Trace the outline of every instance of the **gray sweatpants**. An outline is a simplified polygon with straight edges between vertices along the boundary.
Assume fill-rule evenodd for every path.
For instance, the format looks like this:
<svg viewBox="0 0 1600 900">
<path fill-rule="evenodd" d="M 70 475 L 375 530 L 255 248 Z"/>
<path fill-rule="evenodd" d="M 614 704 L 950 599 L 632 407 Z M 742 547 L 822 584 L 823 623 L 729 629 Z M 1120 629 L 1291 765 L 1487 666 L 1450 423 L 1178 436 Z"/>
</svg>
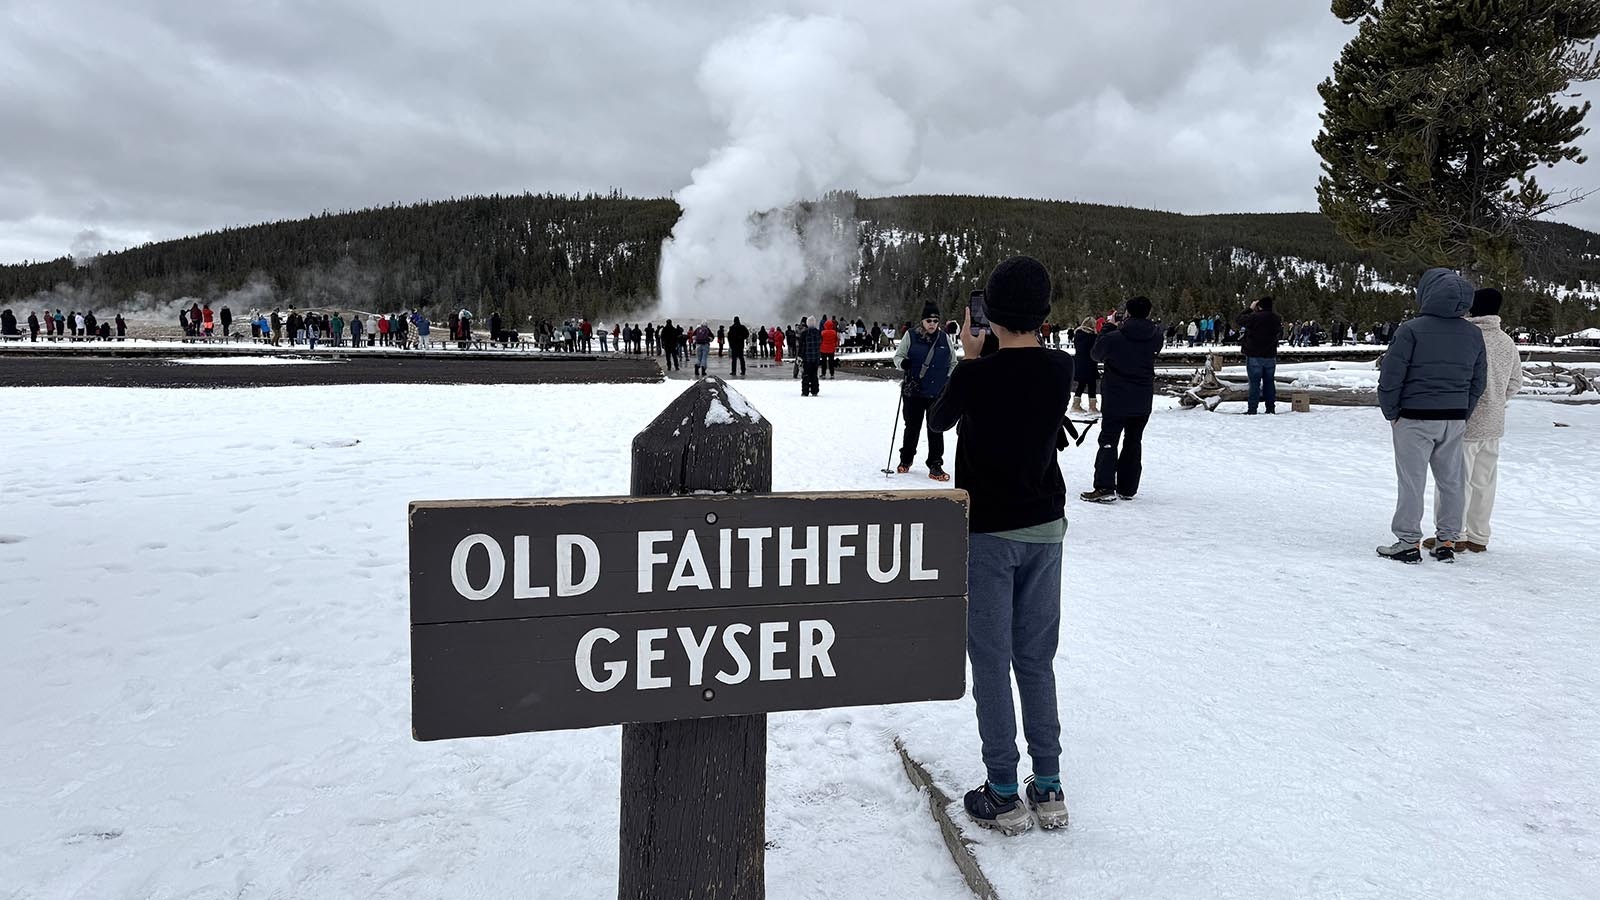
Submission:
<svg viewBox="0 0 1600 900">
<path fill-rule="evenodd" d="M 1437 538 L 1442 541 L 1460 540 L 1465 506 L 1465 475 L 1463 443 L 1466 421 L 1417 420 L 1402 418 L 1392 422 L 1393 438 L 1398 486 L 1398 498 L 1392 525 L 1393 532 L 1399 541 L 1415 544 L 1422 539 L 1421 527 L 1428 472 L 1431 466 L 1436 488 L 1434 518 Z"/>
</svg>

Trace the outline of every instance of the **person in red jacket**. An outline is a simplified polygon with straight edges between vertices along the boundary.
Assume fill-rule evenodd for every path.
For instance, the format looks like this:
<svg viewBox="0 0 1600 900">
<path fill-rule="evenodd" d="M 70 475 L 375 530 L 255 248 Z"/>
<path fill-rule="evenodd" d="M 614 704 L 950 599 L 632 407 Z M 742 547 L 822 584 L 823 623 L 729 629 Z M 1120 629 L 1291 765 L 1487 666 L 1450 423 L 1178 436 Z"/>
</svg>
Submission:
<svg viewBox="0 0 1600 900">
<path fill-rule="evenodd" d="M 775 326 L 769 330 L 768 335 L 772 353 L 773 365 L 778 366 L 782 364 L 783 354 L 783 348 L 785 340 L 783 333 Z"/>
<path fill-rule="evenodd" d="M 820 348 L 822 368 L 828 378 L 833 379 L 836 366 L 836 356 L 839 340 L 836 322 L 831 317 L 824 322 L 822 327 Z"/>
</svg>

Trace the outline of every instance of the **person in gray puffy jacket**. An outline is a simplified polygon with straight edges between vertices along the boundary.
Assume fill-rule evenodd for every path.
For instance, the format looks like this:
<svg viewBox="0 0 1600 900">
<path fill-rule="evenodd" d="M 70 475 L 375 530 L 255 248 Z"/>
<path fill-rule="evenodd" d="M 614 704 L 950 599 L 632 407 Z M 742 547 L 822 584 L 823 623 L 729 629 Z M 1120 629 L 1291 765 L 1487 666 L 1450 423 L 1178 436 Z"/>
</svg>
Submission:
<svg viewBox="0 0 1600 900">
<path fill-rule="evenodd" d="M 1465 501 L 1465 475 L 1463 448 L 1466 425 L 1485 389 L 1488 367 L 1481 329 L 1463 318 L 1473 305 L 1474 289 L 1468 281 L 1450 270 L 1437 268 L 1424 273 L 1418 285 L 1419 316 L 1399 326 L 1382 361 L 1378 391 L 1380 411 L 1391 424 L 1399 492 L 1392 526 L 1397 542 L 1377 549 L 1381 557 L 1412 563 L 1420 561 L 1421 519 L 1428 472 L 1431 467 L 1436 485 L 1434 558 L 1445 562 L 1454 561 L 1454 542 L 1461 538 Z"/>
</svg>

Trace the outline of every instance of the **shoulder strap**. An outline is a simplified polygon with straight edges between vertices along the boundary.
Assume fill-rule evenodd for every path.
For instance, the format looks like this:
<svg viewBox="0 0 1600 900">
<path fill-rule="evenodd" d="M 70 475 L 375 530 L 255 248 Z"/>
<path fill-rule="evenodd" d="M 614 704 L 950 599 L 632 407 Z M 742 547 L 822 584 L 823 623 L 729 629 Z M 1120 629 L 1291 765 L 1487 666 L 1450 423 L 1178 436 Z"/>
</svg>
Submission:
<svg viewBox="0 0 1600 900">
<path fill-rule="evenodd" d="M 925 359 L 918 376 L 919 383 L 925 378 L 930 368 L 936 353 L 937 344 L 935 343 L 929 347 L 925 355 Z M 947 338 L 941 329 L 939 337 L 947 341 Z"/>
</svg>

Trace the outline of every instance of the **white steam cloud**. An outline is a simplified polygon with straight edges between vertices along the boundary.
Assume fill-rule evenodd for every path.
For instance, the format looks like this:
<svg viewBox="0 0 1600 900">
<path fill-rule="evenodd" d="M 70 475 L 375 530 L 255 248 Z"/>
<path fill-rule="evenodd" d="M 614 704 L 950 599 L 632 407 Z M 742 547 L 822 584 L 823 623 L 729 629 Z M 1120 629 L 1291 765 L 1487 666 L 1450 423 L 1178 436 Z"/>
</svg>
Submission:
<svg viewBox="0 0 1600 900">
<path fill-rule="evenodd" d="M 833 16 L 772 19 L 713 45 L 702 64 L 697 81 L 717 116 L 727 123 L 728 142 L 692 173 L 692 183 L 677 195 L 683 214 L 663 247 L 659 282 L 663 314 L 681 317 L 772 316 L 800 296 L 843 289 L 853 258 L 840 254 L 841 236 L 854 251 L 854 232 L 830 212 L 825 227 L 813 227 L 816 212 L 802 213 L 799 204 L 835 190 L 879 189 L 907 183 L 918 170 L 918 132 L 909 114 L 880 87 L 886 73 L 865 28 L 856 22 Z"/>
</svg>

